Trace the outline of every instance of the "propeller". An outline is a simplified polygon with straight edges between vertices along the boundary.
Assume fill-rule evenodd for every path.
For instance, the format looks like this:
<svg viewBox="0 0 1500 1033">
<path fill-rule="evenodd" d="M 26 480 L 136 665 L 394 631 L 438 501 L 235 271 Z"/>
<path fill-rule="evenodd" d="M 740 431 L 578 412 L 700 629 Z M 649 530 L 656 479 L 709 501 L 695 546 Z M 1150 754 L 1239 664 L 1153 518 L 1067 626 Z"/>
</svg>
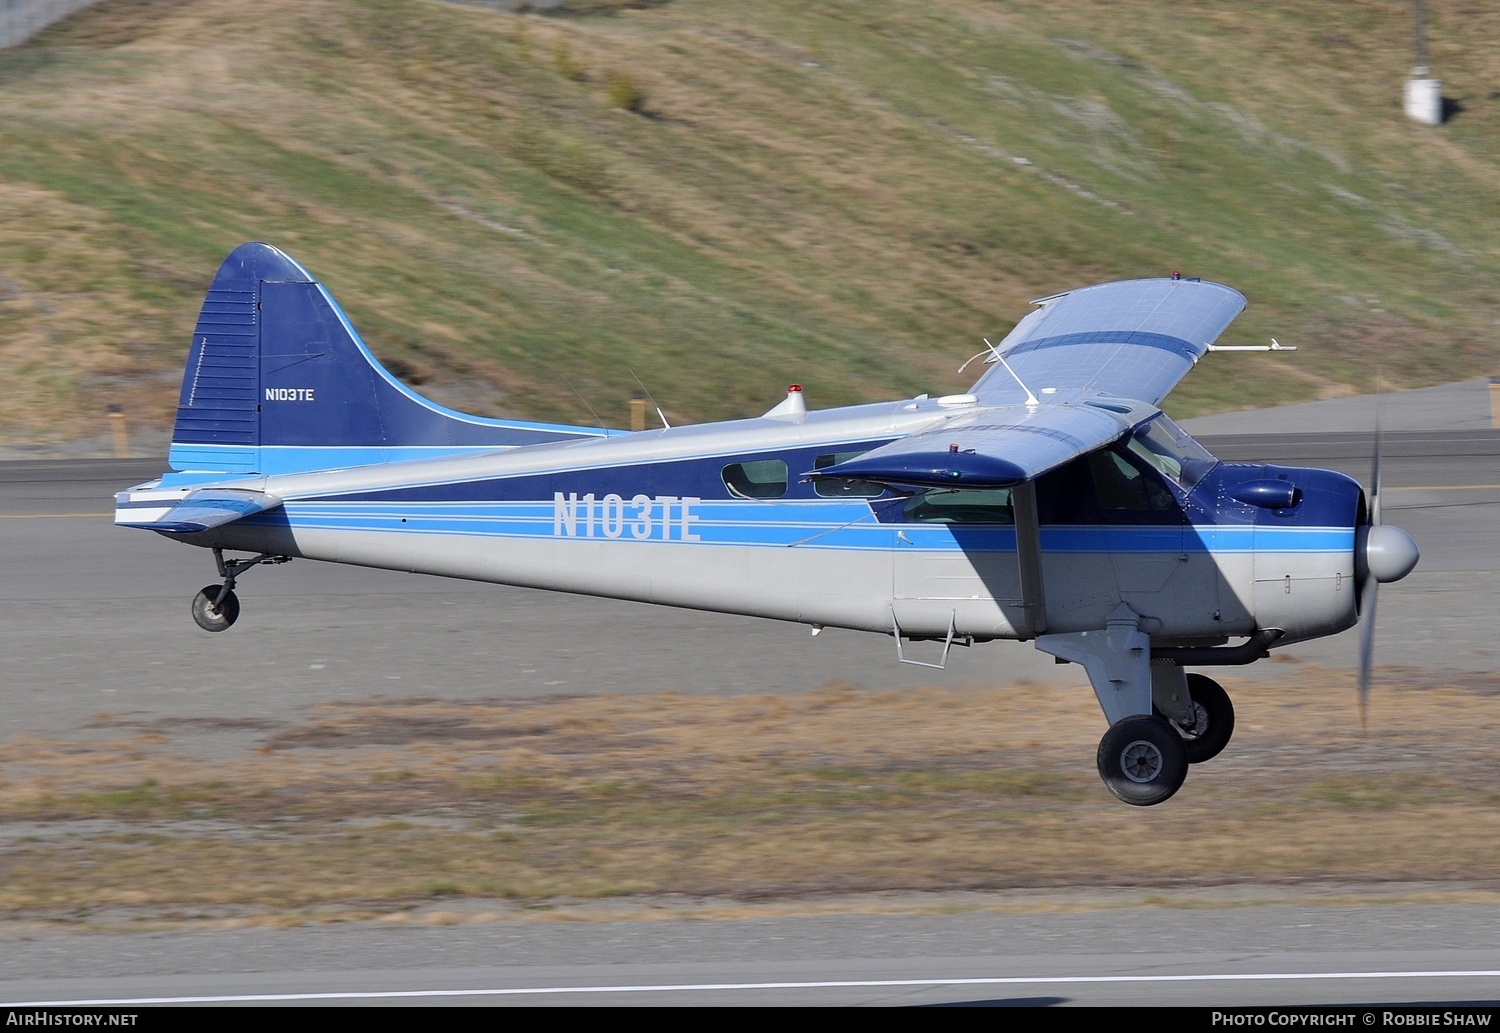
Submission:
<svg viewBox="0 0 1500 1033">
<path fill-rule="evenodd" d="M 1383 524 L 1381 520 L 1381 429 L 1377 402 L 1376 429 L 1367 510 L 1368 522 L 1356 531 L 1356 574 L 1358 581 L 1358 608 L 1361 624 L 1358 682 L 1358 696 L 1362 729 L 1365 724 L 1374 648 L 1374 631 L 1379 584 L 1403 579 L 1417 565 L 1420 550 L 1409 534 L 1398 527 Z"/>
</svg>

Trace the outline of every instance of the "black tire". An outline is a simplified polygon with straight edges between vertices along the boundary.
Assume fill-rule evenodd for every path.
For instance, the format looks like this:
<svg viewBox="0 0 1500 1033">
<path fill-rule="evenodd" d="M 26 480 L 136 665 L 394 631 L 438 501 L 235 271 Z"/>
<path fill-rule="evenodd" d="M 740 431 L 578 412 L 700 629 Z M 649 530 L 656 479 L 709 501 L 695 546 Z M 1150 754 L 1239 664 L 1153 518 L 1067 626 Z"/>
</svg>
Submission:
<svg viewBox="0 0 1500 1033">
<path fill-rule="evenodd" d="M 237 597 L 233 591 L 228 591 L 216 609 L 214 603 L 223 587 L 220 583 L 204 587 L 194 598 L 191 605 L 192 616 L 199 627 L 208 632 L 220 632 L 226 630 L 235 623 L 239 615 L 240 607 Z"/>
<path fill-rule="evenodd" d="M 1139 715 L 1121 719 L 1106 732 L 1098 748 L 1097 765 L 1100 776 L 1111 793 L 1124 802 L 1136 806 L 1153 806 L 1170 798 L 1181 786 L 1186 776 L 1188 764 L 1183 740 L 1164 719 L 1155 716 Z"/>
<path fill-rule="evenodd" d="M 1233 734 L 1235 722 L 1234 708 L 1228 694 L 1217 682 L 1201 674 L 1190 673 L 1185 676 L 1196 719 L 1195 728 L 1188 729 L 1169 721 L 1183 739 L 1188 762 L 1192 764 L 1202 763 L 1219 755 L 1227 745 Z"/>
</svg>

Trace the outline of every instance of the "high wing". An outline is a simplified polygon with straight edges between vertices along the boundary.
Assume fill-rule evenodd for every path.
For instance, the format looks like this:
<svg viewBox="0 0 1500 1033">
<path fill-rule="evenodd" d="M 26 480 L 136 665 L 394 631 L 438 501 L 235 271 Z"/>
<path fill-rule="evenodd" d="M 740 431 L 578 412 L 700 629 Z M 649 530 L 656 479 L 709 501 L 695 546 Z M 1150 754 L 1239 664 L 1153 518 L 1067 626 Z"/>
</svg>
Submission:
<svg viewBox="0 0 1500 1033">
<path fill-rule="evenodd" d="M 1045 403 L 1048 391 L 1086 390 L 1158 405 L 1244 308 L 1247 300 L 1237 291 L 1219 284 L 1187 279 L 1149 279 L 1108 283 L 1067 292 L 1037 301 L 1038 309 L 1023 318 L 997 348 L 1017 377 Z M 1027 396 L 1014 377 L 991 356 L 992 367 L 971 389 L 984 405 L 1024 401 Z"/>
<path fill-rule="evenodd" d="M 957 399 L 968 411 L 845 462 L 808 474 L 816 478 L 852 478 L 913 487 L 997 488 L 1030 481 L 1080 455 L 1107 446 L 1158 411 L 1156 407 L 1246 305 L 1243 295 L 1229 287 L 1195 280 L 1153 279 L 1106 283 L 1038 300 L 1038 309 L 1021 320 L 990 357 L 993 367 L 974 385 L 972 397 Z"/>
<path fill-rule="evenodd" d="M 899 439 L 843 463 L 813 472 L 808 476 L 850 478 L 894 485 L 978 489 L 1007 487 L 1032 479 L 1076 457 L 1113 443 L 1155 407 L 1085 401 L 1081 404 L 1009 405 L 979 409 Z"/>
</svg>

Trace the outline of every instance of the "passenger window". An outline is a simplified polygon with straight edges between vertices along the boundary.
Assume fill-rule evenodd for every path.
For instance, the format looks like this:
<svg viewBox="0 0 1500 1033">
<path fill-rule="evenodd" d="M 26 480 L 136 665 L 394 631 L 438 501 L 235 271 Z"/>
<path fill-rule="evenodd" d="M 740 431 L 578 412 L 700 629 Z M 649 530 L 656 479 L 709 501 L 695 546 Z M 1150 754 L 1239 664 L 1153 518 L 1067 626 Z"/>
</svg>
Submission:
<svg viewBox="0 0 1500 1033">
<path fill-rule="evenodd" d="M 931 488 L 913 497 L 904 505 L 903 518 L 909 522 L 928 522 L 954 524 L 1013 524 L 1015 520 L 1010 489 L 970 490 Z"/>
<path fill-rule="evenodd" d="M 759 500 L 780 498 L 786 494 L 788 483 L 788 469 L 786 463 L 780 460 L 762 460 L 734 464 L 724 467 L 721 472 L 722 479 L 729 492 L 736 497 Z"/>
<path fill-rule="evenodd" d="M 869 481 L 846 478 L 821 478 L 814 481 L 815 492 L 819 497 L 834 498 L 874 498 L 884 493 L 884 486 Z M 854 459 L 863 454 L 865 450 L 857 450 L 820 455 L 814 460 L 814 470 L 821 470 Z"/>
</svg>

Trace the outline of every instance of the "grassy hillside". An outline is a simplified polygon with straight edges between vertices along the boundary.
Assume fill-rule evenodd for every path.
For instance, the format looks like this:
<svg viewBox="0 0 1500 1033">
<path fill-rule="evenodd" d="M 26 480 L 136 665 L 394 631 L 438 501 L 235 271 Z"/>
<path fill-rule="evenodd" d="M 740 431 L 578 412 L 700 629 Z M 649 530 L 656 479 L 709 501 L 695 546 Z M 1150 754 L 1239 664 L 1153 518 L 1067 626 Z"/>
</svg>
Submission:
<svg viewBox="0 0 1500 1033">
<path fill-rule="evenodd" d="M 815 407 L 967 386 L 955 367 L 1026 312 L 1027 299 L 1097 280 L 1181 271 L 1238 286 L 1252 301 L 1231 338 L 1299 344 L 1295 356 L 1212 356 L 1171 399 L 1179 415 L 1365 389 L 1376 377 L 1407 386 L 1500 371 L 1495 342 L 1500 310 L 1500 9 L 1477 2 L 1432 5 L 1431 59 L 1459 111 L 1438 130 L 1405 120 L 1399 96 L 1410 60 L 1409 4 L 1395 0 L 1346 5 L 932 0 L 584 3 L 546 17 L 426 0 L 108 0 L 0 58 L 0 445 L 99 433 L 112 401 L 141 421 L 167 426 L 200 294 L 225 253 L 248 238 L 280 245 L 329 285 L 379 356 L 435 397 L 470 411 L 591 422 L 570 383 L 610 422 L 622 423 L 636 373 L 676 421 L 758 414 L 798 380 Z"/>
</svg>

